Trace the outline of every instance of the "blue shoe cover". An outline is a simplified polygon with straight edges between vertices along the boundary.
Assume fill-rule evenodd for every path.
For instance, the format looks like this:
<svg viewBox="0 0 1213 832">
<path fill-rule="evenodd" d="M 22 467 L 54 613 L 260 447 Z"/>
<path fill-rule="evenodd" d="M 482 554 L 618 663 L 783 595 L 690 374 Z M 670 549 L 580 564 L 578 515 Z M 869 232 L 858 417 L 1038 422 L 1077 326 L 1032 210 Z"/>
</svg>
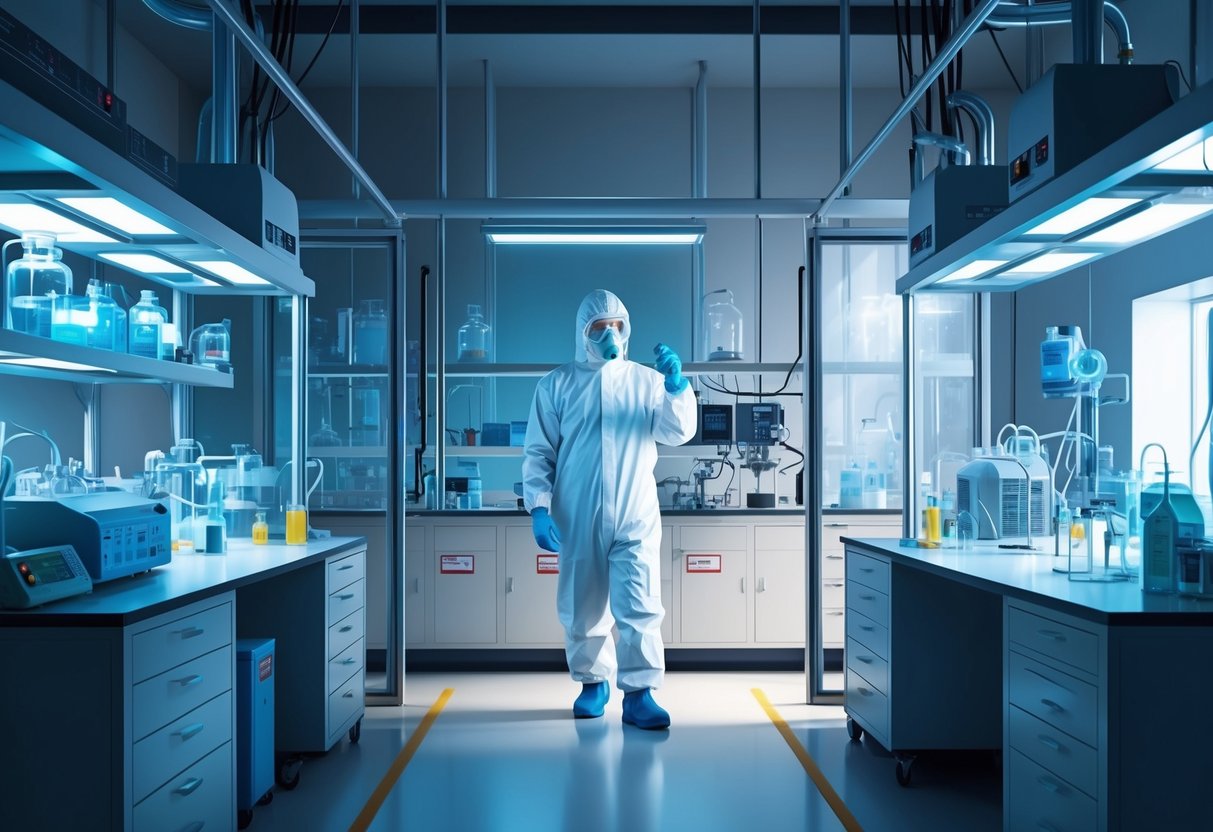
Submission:
<svg viewBox="0 0 1213 832">
<path fill-rule="evenodd" d="M 605 705 L 609 698 L 609 684 L 605 681 L 594 683 L 584 683 L 582 692 L 575 701 L 573 708 L 574 718 L 595 718 L 603 716 Z"/>
<path fill-rule="evenodd" d="M 670 724 L 669 713 L 657 705 L 652 696 L 650 688 L 640 691 L 626 692 L 623 703 L 623 722 L 647 730 L 656 730 L 668 728 Z"/>
</svg>

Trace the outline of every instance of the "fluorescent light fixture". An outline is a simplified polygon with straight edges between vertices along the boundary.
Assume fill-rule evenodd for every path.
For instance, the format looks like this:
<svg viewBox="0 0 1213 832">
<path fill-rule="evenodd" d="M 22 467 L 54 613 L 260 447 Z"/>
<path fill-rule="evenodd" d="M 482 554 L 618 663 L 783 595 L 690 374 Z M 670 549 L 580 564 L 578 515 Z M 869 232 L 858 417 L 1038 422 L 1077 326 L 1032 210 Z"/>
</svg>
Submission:
<svg viewBox="0 0 1213 832">
<path fill-rule="evenodd" d="M 150 254 L 128 253 L 115 253 L 103 252 L 98 256 L 125 268 L 147 274 L 176 274 L 189 273 L 188 269 L 164 259 Z"/>
<path fill-rule="evenodd" d="M 236 285 L 272 285 L 269 281 L 234 263 L 222 260 L 209 260 L 207 261 L 189 261 L 193 265 L 213 273 Z"/>
<path fill-rule="evenodd" d="M 1126 245 L 1138 242 L 1188 222 L 1213 210 L 1213 203 L 1159 203 L 1149 208 L 1082 239 L 1082 243 L 1117 244 Z"/>
<path fill-rule="evenodd" d="M 706 229 L 702 226 L 689 225 L 661 226 L 562 226 L 484 226 L 482 230 L 489 240 L 497 244 L 566 245 L 685 245 L 697 244 L 702 241 Z"/>
<path fill-rule="evenodd" d="M 1064 236 L 1091 226 L 1141 201 L 1141 198 L 1122 198 L 1096 197 L 1086 200 L 1025 232 L 1025 236 Z"/>
<path fill-rule="evenodd" d="M 1038 275 L 1052 274 L 1066 271 L 1080 264 L 1099 257 L 1101 253 L 1091 252 L 1078 252 L 1059 251 L 1042 254 L 1000 273 L 1009 276 Z"/>
<path fill-rule="evenodd" d="M 1174 172 L 1199 172 L 1204 173 L 1213 171 L 1213 137 L 1198 143 L 1155 166 L 1154 170 Z"/>
<path fill-rule="evenodd" d="M 106 225 L 131 235 L 177 236 L 174 230 L 127 206 L 118 200 L 110 197 L 62 197 L 57 201 Z"/>
<path fill-rule="evenodd" d="M 0 225 L 20 234 L 43 232 L 53 235 L 59 243 L 101 243 L 116 244 L 118 241 L 70 219 L 40 206 L 27 203 L 2 203 L 0 207 Z"/>
<path fill-rule="evenodd" d="M 34 357 L 1 357 L 0 363 L 40 368 L 70 371 L 103 372 L 114 373 L 113 369 L 48 358 Z"/>
<path fill-rule="evenodd" d="M 1006 264 L 1008 260 L 976 260 L 937 280 L 935 284 L 941 284 L 961 281 L 971 279 Z"/>
</svg>

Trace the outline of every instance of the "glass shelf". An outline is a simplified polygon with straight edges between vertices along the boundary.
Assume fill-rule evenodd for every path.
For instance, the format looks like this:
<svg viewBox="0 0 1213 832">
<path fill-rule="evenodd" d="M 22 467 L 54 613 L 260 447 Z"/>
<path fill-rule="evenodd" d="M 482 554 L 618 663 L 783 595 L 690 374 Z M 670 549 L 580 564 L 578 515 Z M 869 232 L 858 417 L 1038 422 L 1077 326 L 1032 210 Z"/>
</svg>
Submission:
<svg viewBox="0 0 1213 832">
<path fill-rule="evenodd" d="M 448 445 L 444 449 L 448 457 L 521 457 L 525 448 L 518 446 L 458 446 Z"/>
<path fill-rule="evenodd" d="M 384 458 L 390 450 L 385 446 L 309 446 L 306 451 L 308 456 L 323 458 L 329 457 L 334 458 Z"/>
</svg>

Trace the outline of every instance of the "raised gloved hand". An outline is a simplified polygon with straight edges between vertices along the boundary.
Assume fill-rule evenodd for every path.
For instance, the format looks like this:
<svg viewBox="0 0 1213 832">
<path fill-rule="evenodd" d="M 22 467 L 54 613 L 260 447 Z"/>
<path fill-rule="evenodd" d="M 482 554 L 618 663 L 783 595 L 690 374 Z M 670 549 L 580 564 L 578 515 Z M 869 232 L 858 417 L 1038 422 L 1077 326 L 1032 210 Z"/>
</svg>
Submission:
<svg viewBox="0 0 1213 832">
<path fill-rule="evenodd" d="M 542 548 L 551 552 L 560 553 L 560 536 L 557 528 L 551 517 L 548 508 L 538 507 L 532 511 L 532 525 L 533 535 L 537 544 Z"/>
<path fill-rule="evenodd" d="M 688 381 L 682 374 L 682 365 L 679 356 L 667 345 L 659 343 L 654 349 L 656 357 L 655 368 L 665 376 L 665 386 L 667 391 L 672 394 L 679 393 L 688 386 Z"/>
</svg>

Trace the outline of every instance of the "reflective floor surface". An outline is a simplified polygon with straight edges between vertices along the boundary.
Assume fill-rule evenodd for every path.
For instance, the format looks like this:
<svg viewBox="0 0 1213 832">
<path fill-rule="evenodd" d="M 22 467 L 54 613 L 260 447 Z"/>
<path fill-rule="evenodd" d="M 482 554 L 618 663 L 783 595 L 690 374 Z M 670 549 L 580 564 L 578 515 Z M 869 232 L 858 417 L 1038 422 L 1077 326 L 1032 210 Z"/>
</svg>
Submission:
<svg viewBox="0 0 1213 832">
<path fill-rule="evenodd" d="M 256 808 L 250 830 L 529 830 L 627 830 L 836 830 L 845 828 L 751 691 L 761 689 L 863 830 L 998 830 L 1001 825 L 1001 776 L 991 755 L 941 755 L 919 758 L 910 789 L 896 785 L 892 758 L 874 742 L 849 743 L 842 708 L 806 705 L 803 673 L 670 673 L 655 699 L 672 714 L 669 732 L 643 731 L 621 724 L 621 694 L 614 689 L 604 719 L 572 720 L 570 706 L 580 687 L 560 673 L 409 674 L 404 708 L 369 708 L 357 746 L 344 739 L 330 753 L 305 760 L 295 791 L 276 790 L 272 804 Z M 396 782 L 383 783 L 379 808 L 367 825 L 352 826 L 445 688 L 453 691 Z"/>
</svg>

